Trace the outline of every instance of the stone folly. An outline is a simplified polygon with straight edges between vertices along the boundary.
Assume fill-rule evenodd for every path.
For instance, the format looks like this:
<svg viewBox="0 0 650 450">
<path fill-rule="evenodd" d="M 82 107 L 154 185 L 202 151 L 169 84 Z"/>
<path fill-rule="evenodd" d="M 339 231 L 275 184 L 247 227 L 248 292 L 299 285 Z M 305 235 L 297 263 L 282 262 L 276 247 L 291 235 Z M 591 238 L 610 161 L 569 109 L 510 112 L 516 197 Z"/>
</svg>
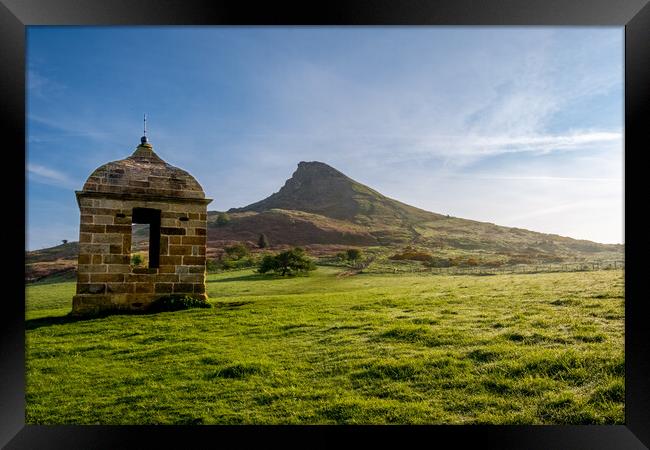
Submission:
<svg viewBox="0 0 650 450">
<path fill-rule="evenodd" d="M 211 202 L 205 195 L 199 183 L 187 172 L 168 164 L 159 157 L 143 135 L 141 143 L 130 157 L 103 165 L 92 173 L 81 190 L 75 192 L 80 210 L 80 230 L 77 284 L 76 294 L 73 298 L 72 314 L 79 315 L 109 310 L 145 310 L 155 299 L 169 295 L 180 295 L 206 300 L 205 280 L 207 205 Z M 149 224 L 149 251 L 148 264 L 144 267 L 131 265 L 132 227 L 134 223 Z"/>
</svg>

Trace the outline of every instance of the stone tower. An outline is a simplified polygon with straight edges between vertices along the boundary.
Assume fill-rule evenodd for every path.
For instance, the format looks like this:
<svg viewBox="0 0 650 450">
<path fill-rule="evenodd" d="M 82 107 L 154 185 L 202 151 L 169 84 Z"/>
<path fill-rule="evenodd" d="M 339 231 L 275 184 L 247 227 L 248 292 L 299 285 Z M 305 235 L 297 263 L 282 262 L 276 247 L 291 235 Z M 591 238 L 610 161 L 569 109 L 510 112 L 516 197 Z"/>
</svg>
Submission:
<svg viewBox="0 0 650 450">
<path fill-rule="evenodd" d="M 109 310 L 145 310 L 155 299 L 169 295 L 189 296 L 205 300 L 205 274 L 207 206 L 212 200 L 207 199 L 199 183 L 187 172 L 166 163 L 154 151 L 145 135 L 131 156 L 101 166 L 92 173 L 80 191 L 75 191 L 80 211 L 80 229 L 77 288 L 73 301 L 72 314 L 79 315 Z M 134 224 L 149 224 L 149 258 L 145 267 L 131 265 L 132 225 Z"/>
</svg>

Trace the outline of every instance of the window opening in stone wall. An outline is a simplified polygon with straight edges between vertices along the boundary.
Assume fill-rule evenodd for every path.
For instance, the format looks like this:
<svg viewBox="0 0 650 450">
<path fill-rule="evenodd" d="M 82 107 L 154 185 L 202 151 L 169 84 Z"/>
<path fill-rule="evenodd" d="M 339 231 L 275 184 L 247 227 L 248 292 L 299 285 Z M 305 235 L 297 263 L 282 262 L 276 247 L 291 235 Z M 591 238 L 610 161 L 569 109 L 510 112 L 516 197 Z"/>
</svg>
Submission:
<svg viewBox="0 0 650 450">
<path fill-rule="evenodd" d="M 131 257 L 131 265 L 135 267 L 144 268 L 159 268 L 160 239 L 160 224 L 161 210 L 146 208 L 134 208 L 132 216 Z"/>
</svg>

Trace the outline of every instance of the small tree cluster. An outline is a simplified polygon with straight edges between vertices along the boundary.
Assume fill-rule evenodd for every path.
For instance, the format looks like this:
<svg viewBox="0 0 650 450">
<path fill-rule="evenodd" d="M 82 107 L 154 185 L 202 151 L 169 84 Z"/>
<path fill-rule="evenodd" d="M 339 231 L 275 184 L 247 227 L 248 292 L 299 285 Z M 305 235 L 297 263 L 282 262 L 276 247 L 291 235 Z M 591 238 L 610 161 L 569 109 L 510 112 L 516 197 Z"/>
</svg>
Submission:
<svg viewBox="0 0 650 450">
<path fill-rule="evenodd" d="M 238 243 L 224 248 L 224 252 L 221 256 L 217 264 L 222 269 L 230 269 L 250 267 L 257 265 L 257 260 L 251 253 L 248 247 L 242 243 Z"/>
<path fill-rule="evenodd" d="M 230 220 L 230 217 L 224 212 L 222 212 L 217 215 L 216 222 L 217 225 L 220 226 L 226 225 Z"/>
<path fill-rule="evenodd" d="M 358 261 L 363 258 L 363 253 L 358 249 L 348 249 L 344 252 L 337 253 L 336 257 L 341 261 L 352 263 L 356 263 Z"/>
<path fill-rule="evenodd" d="M 260 273 L 274 272 L 283 276 L 288 275 L 293 275 L 297 273 L 305 273 L 316 269 L 315 263 L 306 255 L 304 249 L 297 247 L 274 255 L 265 255 L 260 264 L 258 271 Z"/>
</svg>

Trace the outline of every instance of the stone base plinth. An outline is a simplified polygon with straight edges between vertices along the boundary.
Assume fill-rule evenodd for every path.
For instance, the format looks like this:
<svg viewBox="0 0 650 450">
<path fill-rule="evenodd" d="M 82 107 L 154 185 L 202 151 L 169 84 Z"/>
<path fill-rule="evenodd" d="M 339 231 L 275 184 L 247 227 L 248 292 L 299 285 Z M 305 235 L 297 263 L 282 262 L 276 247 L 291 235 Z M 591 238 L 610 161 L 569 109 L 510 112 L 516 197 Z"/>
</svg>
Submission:
<svg viewBox="0 0 650 450">
<path fill-rule="evenodd" d="M 144 312 L 156 300 L 169 294 L 164 294 L 153 296 L 150 294 L 117 294 L 109 295 L 87 294 L 78 294 L 73 297 L 73 302 L 71 315 L 76 316 L 90 315 L 107 312 L 116 312 L 120 311 L 129 312 Z M 185 296 L 202 300 L 207 302 L 208 296 L 205 294 L 182 294 Z"/>
</svg>

